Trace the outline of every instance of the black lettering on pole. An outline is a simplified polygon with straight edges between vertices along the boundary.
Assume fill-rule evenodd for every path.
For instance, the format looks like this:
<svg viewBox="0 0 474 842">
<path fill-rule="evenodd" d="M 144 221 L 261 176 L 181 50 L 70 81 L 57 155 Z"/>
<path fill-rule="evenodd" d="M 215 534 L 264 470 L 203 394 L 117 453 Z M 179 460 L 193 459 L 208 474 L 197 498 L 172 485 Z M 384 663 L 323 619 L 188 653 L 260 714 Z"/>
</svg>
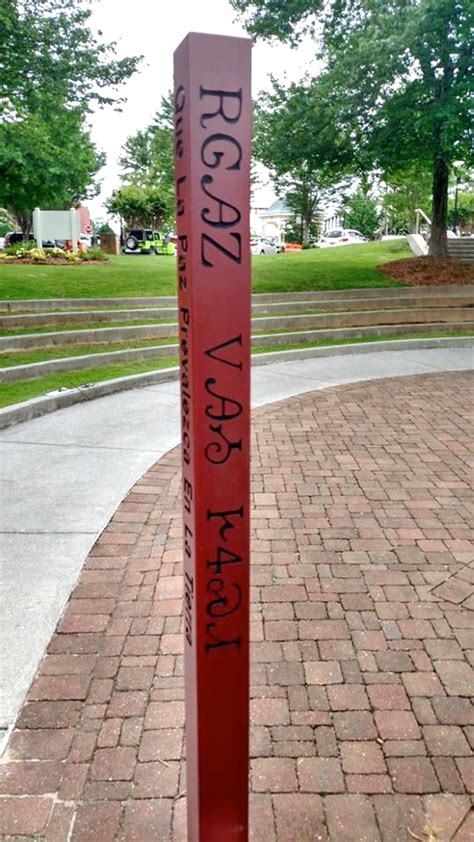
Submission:
<svg viewBox="0 0 474 842">
<path fill-rule="evenodd" d="M 212 622 L 207 624 L 206 629 L 208 635 L 214 642 L 210 643 L 206 642 L 206 651 L 210 651 L 223 648 L 225 647 L 236 646 L 239 648 L 241 644 L 241 635 L 238 635 L 238 637 L 228 640 L 220 639 L 215 635 L 213 630 L 216 628 L 216 623 Z"/>
<path fill-rule="evenodd" d="M 240 118 L 242 110 L 242 90 L 228 92 L 220 90 L 205 89 L 203 86 L 200 86 L 200 98 L 209 97 L 217 97 L 219 100 L 219 106 L 216 111 L 202 114 L 200 122 L 202 128 L 206 128 L 206 121 L 215 117 L 220 116 L 228 123 L 233 124 L 237 122 Z M 224 104 L 226 99 L 237 101 L 238 105 L 237 115 L 231 115 L 226 113 Z"/>
<path fill-rule="evenodd" d="M 217 352 L 223 351 L 224 349 L 229 348 L 233 345 L 237 345 L 242 349 L 242 336 L 240 333 L 239 335 L 216 346 L 205 351 L 206 356 L 208 356 L 212 359 L 238 369 L 242 372 L 243 365 L 241 360 L 238 362 L 234 362 L 218 355 Z"/>
<path fill-rule="evenodd" d="M 238 555 L 231 550 L 221 546 L 218 546 L 216 556 L 216 558 L 207 561 L 207 567 L 215 567 L 214 573 L 217 575 L 221 575 L 225 566 L 231 564 L 242 563 L 242 557 Z"/>
<path fill-rule="evenodd" d="M 220 408 L 216 410 L 212 404 L 206 405 L 205 415 L 212 420 L 221 421 L 227 421 L 237 418 L 242 414 L 243 408 L 242 404 L 238 401 L 220 394 L 212 390 L 211 386 L 215 385 L 218 381 L 214 378 L 208 378 L 205 382 L 205 388 L 206 392 L 216 398 L 220 403 Z"/>
<path fill-rule="evenodd" d="M 225 167 L 226 170 L 240 170 L 242 157 L 242 149 L 238 141 L 229 134 L 215 133 L 207 138 L 204 142 L 201 149 L 201 160 L 209 169 L 214 169 L 220 166 L 222 158 L 226 157 L 226 153 L 222 148 L 223 144 L 226 143 L 233 145 L 237 151 L 237 156 L 233 163 Z M 210 149 L 210 154 L 214 156 L 213 161 L 206 159 L 205 155 L 207 148 L 210 144 L 216 144 L 219 142 L 220 148 Z"/>
<path fill-rule="evenodd" d="M 229 233 L 229 236 L 232 237 L 237 245 L 237 250 L 232 251 L 208 235 L 203 233 L 201 239 L 201 256 L 202 264 L 206 267 L 214 267 L 214 263 L 206 256 L 205 249 L 205 244 L 208 243 L 237 264 L 241 264 L 241 256 L 242 250 L 241 235 L 238 233 Z"/>
<path fill-rule="evenodd" d="M 210 198 L 218 204 L 218 219 L 211 219 L 209 215 L 211 211 L 208 207 L 204 208 L 201 212 L 201 217 L 204 222 L 216 228 L 228 228 L 238 224 L 241 218 L 241 214 L 237 207 L 213 194 L 205 186 L 213 184 L 214 180 L 212 176 L 208 175 L 204 175 L 201 179 L 201 187 L 204 193 Z M 230 211 L 229 215 L 231 218 L 225 220 L 225 208 Z"/>
<path fill-rule="evenodd" d="M 217 426 L 209 426 L 210 431 L 221 438 L 222 441 L 213 441 L 208 444 L 205 449 L 205 456 L 207 460 L 213 464 L 220 465 L 225 463 L 229 458 L 233 450 L 241 451 L 242 447 L 242 439 L 232 442 L 228 440 L 222 430 L 222 423 Z"/>
<path fill-rule="evenodd" d="M 210 600 L 207 606 L 207 613 L 212 617 L 222 617 L 227 616 L 235 612 L 240 607 L 242 600 L 242 590 L 236 582 L 231 585 L 237 593 L 234 604 L 229 607 L 229 597 L 223 594 L 226 585 L 223 579 L 215 577 L 208 582 L 208 591 L 213 594 L 214 599 Z"/>
<path fill-rule="evenodd" d="M 227 530 L 236 528 L 236 524 L 232 523 L 230 518 L 235 517 L 244 518 L 244 507 L 242 506 L 238 509 L 215 512 L 208 510 L 207 513 L 207 521 L 211 521 L 215 518 L 221 518 L 224 522 L 219 529 L 220 538 L 225 542 L 227 541 L 225 534 Z"/>
</svg>

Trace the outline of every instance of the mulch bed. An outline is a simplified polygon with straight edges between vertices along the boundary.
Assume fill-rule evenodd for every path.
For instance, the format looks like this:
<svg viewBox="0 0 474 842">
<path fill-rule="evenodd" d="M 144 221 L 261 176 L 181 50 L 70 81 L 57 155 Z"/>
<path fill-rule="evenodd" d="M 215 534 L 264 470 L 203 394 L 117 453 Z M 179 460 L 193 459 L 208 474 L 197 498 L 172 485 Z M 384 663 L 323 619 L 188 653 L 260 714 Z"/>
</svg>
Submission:
<svg viewBox="0 0 474 842">
<path fill-rule="evenodd" d="M 435 286 L 469 284 L 474 283 L 474 266 L 460 261 L 454 258 L 436 258 L 425 256 L 427 257 L 416 257 L 388 262 L 377 267 L 379 271 L 393 279 L 403 281 L 409 285 L 430 285 Z"/>
</svg>

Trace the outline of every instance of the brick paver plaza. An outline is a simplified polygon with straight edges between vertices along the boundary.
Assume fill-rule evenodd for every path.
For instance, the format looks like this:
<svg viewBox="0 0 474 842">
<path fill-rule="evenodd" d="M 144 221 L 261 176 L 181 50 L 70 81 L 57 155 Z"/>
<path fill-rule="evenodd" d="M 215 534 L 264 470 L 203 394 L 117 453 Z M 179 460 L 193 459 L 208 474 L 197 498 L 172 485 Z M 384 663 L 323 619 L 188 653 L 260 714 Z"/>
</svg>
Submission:
<svg viewBox="0 0 474 842">
<path fill-rule="evenodd" d="M 474 576 L 470 513 L 468 411 L 472 378 L 463 373 L 425 375 L 333 388 L 265 407 L 254 412 L 253 486 L 251 760 L 251 842 L 407 842 L 411 840 L 473 842 L 474 824 L 470 809 L 474 784 L 473 633 Z M 185 841 L 184 708 L 183 704 L 180 461 L 177 449 L 156 464 L 130 492 L 90 554 L 12 735 L 2 768 L 3 836 L 56 842 Z"/>
</svg>

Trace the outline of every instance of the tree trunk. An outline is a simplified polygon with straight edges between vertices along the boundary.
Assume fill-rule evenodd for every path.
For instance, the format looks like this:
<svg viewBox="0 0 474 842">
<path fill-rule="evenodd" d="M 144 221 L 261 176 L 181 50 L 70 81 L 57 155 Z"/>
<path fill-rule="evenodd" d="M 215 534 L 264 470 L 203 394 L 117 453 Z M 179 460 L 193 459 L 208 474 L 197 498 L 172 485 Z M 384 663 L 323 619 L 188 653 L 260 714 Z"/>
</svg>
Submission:
<svg viewBox="0 0 474 842">
<path fill-rule="evenodd" d="M 308 218 L 307 214 L 304 214 L 302 220 L 302 245 L 308 245 L 309 239 L 309 232 L 310 222 Z"/>
<path fill-rule="evenodd" d="M 448 253 L 447 250 L 447 222 L 449 167 L 441 152 L 435 157 L 433 173 L 432 204 L 432 219 L 431 234 L 429 248 L 429 254 L 433 257 L 446 257 Z"/>
<path fill-rule="evenodd" d="M 23 235 L 23 240 L 24 242 L 28 241 L 31 230 L 31 226 L 32 220 L 30 213 L 17 213 L 16 216 L 16 220 L 20 228 Z"/>
</svg>

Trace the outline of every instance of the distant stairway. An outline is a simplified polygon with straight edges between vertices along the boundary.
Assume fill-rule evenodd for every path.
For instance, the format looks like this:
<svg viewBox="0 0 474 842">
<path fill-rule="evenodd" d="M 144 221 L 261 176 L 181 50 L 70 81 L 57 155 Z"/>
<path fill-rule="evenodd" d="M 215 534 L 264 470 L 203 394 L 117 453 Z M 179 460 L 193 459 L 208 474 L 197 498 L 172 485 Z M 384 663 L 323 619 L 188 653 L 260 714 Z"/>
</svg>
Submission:
<svg viewBox="0 0 474 842">
<path fill-rule="evenodd" d="M 470 263 L 474 263 L 474 238 L 459 238 L 457 239 L 448 239 L 447 247 L 449 256 L 456 258 L 464 262 Z"/>
<path fill-rule="evenodd" d="M 415 224 L 415 234 L 407 236 L 408 244 L 416 256 L 428 255 L 428 248 L 429 234 L 431 227 L 431 220 L 420 207 L 415 212 L 416 217 Z M 448 255 L 461 261 L 469 263 L 474 263 L 474 237 L 457 238 L 449 229 L 447 233 L 448 237 L 447 244 Z M 420 234 L 420 227 L 423 222 L 428 225 L 428 236 Z"/>
</svg>

